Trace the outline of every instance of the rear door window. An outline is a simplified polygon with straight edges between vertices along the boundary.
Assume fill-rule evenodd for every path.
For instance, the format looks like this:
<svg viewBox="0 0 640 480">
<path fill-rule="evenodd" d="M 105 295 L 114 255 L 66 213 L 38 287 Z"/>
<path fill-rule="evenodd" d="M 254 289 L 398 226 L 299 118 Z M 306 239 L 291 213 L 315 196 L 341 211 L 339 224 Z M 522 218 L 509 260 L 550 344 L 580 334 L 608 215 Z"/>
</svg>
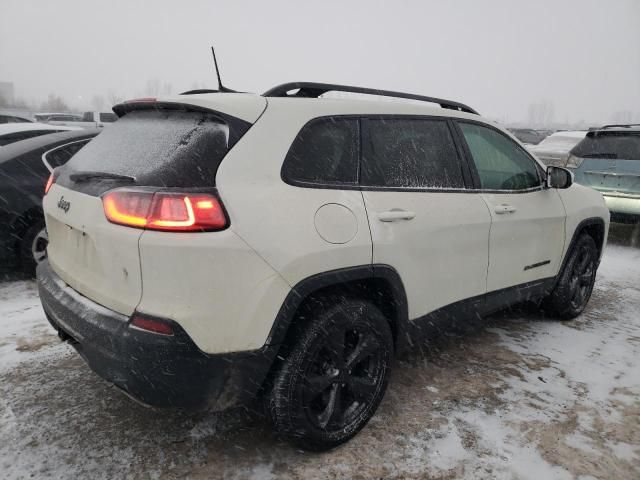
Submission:
<svg viewBox="0 0 640 480">
<path fill-rule="evenodd" d="M 525 190 L 541 186 L 541 179 L 540 170 L 535 161 L 516 143 L 507 136 L 494 129 L 474 123 L 458 122 L 472 157 L 480 182 L 480 188 L 490 190 Z"/>
<path fill-rule="evenodd" d="M 376 187 L 455 189 L 464 188 L 462 165 L 457 153 L 453 138 L 446 120 L 432 119 L 380 119 L 365 119 L 363 142 L 363 153 L 361 177 L 361 185 Z"/>
<path fill-rule="evenodd" d="M 613 132 L 601 131 L 599 132 L 589 132 L 585 138 L 577 145 L 572 149 L 571 154 L 577 157 L 586 158 L 601 158 L 633 160 L 640 160 L 640 132 Z"/>
<path fill-rule="evenodd" d="M 304 126 L 294 141 L 285 159 L 282 169 L 282 176 L 285 181 L 294 184 L 298 183 L 325 184 L 357 184 L 358 177 L 359 139 L 358 119 L 334 117 L 327 117 L 314 120 Z"/>
</svg>

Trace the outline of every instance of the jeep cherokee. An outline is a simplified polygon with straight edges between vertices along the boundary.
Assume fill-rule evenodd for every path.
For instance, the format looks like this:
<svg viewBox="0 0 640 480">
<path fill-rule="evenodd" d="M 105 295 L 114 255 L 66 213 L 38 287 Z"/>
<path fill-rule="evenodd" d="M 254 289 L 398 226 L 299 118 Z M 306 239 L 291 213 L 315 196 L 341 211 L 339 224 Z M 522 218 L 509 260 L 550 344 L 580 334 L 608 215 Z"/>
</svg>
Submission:
<svg viewBox="0 0 640 480">
<path fill-rule="evenodd" d="M 385 392 L 393 355 L 422 340 L 433 322 L 481 316 L 518 302 L 538 301 L 556 318 L 569 319 L 580 314 L 589 300 L 607 235 L 610 215 L 599 192 L 573 183 L 571 172 L 559 167 L 543 167 L 512 135 L 458 102 L 402 93 L 314 83 L 290 83 L 260 95 L 239 93 L 199 93 L 127 102 L 113 107 L 120 119 L 52 174 L 43 203 L 49 237 L 48 258 L 38 268 L 40 297 L 47 317 L 62 338 L 70 341 L 94 371 L 140 401 L 154 406 L 206 406 L 222 409 L 261 397 L 277 431 L 306 449 L 329 449 L 353 437 L 374 414 Z M 368 98 L 328 98 L 323 94 L 334 91 L 368 94 Z M 371 95 L 394 97 L 394 101 L 381 101 Z"/>
</svg>

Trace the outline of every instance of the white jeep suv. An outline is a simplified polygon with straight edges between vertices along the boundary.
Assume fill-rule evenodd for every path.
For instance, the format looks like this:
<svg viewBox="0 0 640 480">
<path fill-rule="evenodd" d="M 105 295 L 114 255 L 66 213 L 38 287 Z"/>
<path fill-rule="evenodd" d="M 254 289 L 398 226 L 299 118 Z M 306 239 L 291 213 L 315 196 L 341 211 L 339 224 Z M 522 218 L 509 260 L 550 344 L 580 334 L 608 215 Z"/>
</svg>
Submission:
<svg viewBox="0 0 640 480">
<path fill-rule="evenodd" d="M 355 435 L 372 417 L 385 391 L 394 354 L 428 338 L 431 324 L 484 315 L 520 301 L 539 301 L 552 315 L 566 319 L 580 315 L 590 296 L 609 226 L 609 213 L 600 193 L 573 183 L 569 171 L 540 164 L 505 130 L 480 117 L 474 110 L 457 102 L 402 93 L 314 83 L 290 83 L 261 94 L 203 93 L 123 103 L 113 107 L 120 119 L 52 174 L 43 203 L 49 237 L 48 258 L 38 269 L 40 295 L 45 313 L 62 338 L 70 341 L 94 371 L 144 403 L 159 406 L 207 406 L 222 409 L 261 397 L 278 432 L 305 448 L 319 450 L 334 447 Z M 353 92 L 414 100 L 381 101 L 375 98 L 325 98 L 329 91 Z"/>
</svg>

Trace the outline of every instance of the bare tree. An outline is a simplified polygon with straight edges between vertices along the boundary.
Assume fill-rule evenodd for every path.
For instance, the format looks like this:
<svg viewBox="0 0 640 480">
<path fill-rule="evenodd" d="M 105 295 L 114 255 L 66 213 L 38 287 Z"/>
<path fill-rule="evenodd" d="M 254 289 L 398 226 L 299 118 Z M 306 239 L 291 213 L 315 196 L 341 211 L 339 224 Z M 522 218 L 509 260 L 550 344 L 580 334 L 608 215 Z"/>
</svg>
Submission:
<svg viewBox="0 0 640 480">
<path fill-rule="evenodd" d="M 543 99 L 529 105 L 528 112 L 528 121 L 531 126 L 548 126 L 554 121 L 555 110 L 553 102 L 547 99 Z"/>
<path fill-rule="evenodd" d="M 112 89 L 109 89 L 106 97 L 109 107 L 119 103 L 120 103 L 124 100 L 123 96 Z"/>
<path fill-rule="evenodd" d="M 156 77 L 155 79 L 151 79 L 147 80 L 146 86 L 145 89 L 145 94 L 153 97 L 157 96 L 160 92 L 160 82 Z"/>
<path fill-rule="evenodd" d="M 105 101 L 104 102 L 104 97 L 100 95 L 95 95 L 92 97 L 91 104 L 92 106 L 95 111 L 101 111 L 103 108 Z"/>
<path fill-rule="evenodd" d="M 41 104 L 41 108 L 43 111 L 58 112 L 62 112 L 69 111 L 69 107 L 62 97 L 59 96 L 52 93 L 50 93 L 46 101 Z"/>
<path fill-rule="evenodd" d="M 613 123 L 620 124 L 629 124 L 633 122 L 633 116 L 631 111 L 626 110 L 624 111 L 619 111 L 614 113 L 611 118 L 612 118 Z"/>
<path fill-rule="evenodd" d="M 16 98 L 14 101 L 12 106 L 16 108 L 23 109 L 30 109 L 35 110 L 35 107 L 30 103 L 32 102 L 28 102 L 22 98 Z"/>
</svg>

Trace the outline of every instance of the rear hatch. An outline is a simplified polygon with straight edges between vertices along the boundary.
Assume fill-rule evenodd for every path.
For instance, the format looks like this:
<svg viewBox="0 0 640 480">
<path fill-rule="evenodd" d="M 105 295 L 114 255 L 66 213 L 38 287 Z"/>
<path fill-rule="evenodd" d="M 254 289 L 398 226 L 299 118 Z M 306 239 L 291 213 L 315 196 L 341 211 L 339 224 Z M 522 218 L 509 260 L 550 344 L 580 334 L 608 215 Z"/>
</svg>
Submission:
<svg viewBox="0 0 640 480">
<path fill-rule="evenodd" d="M 625 131 L 603 131 L 590 132 L 572 151 L 568 161 L 568 166 L 578 165 L 576 172 L 576 180 L 580 183 L 596 189 L 606 194 L 621 194 L 625 196 L 640 196 L 640 131 L 635 130 Z"/>
<path fill-rule="evenodd" d="M 140 105 L 138 109 L 128 105 L 126 114 L 87 145 L 64 166 L 55 171 L 55 182 L 43 202 L 50 243 L 48 249 L 49 260 L 56 273 L 75 290 L 99 304 L 123 314 L 130 315 L 140 301 L 142 288 L 138 242 L 144 230 L 110 223 L 104 215 L 102 195 L 115 188 L 130 187 L 154 191 L 175 188 L 215 188 L 215 174 L 221 161 L 233 144 L 251 126 L 248 122 L 207 111 L 188 111 L 185 106 L 154 104 Z"/>
</svg>

